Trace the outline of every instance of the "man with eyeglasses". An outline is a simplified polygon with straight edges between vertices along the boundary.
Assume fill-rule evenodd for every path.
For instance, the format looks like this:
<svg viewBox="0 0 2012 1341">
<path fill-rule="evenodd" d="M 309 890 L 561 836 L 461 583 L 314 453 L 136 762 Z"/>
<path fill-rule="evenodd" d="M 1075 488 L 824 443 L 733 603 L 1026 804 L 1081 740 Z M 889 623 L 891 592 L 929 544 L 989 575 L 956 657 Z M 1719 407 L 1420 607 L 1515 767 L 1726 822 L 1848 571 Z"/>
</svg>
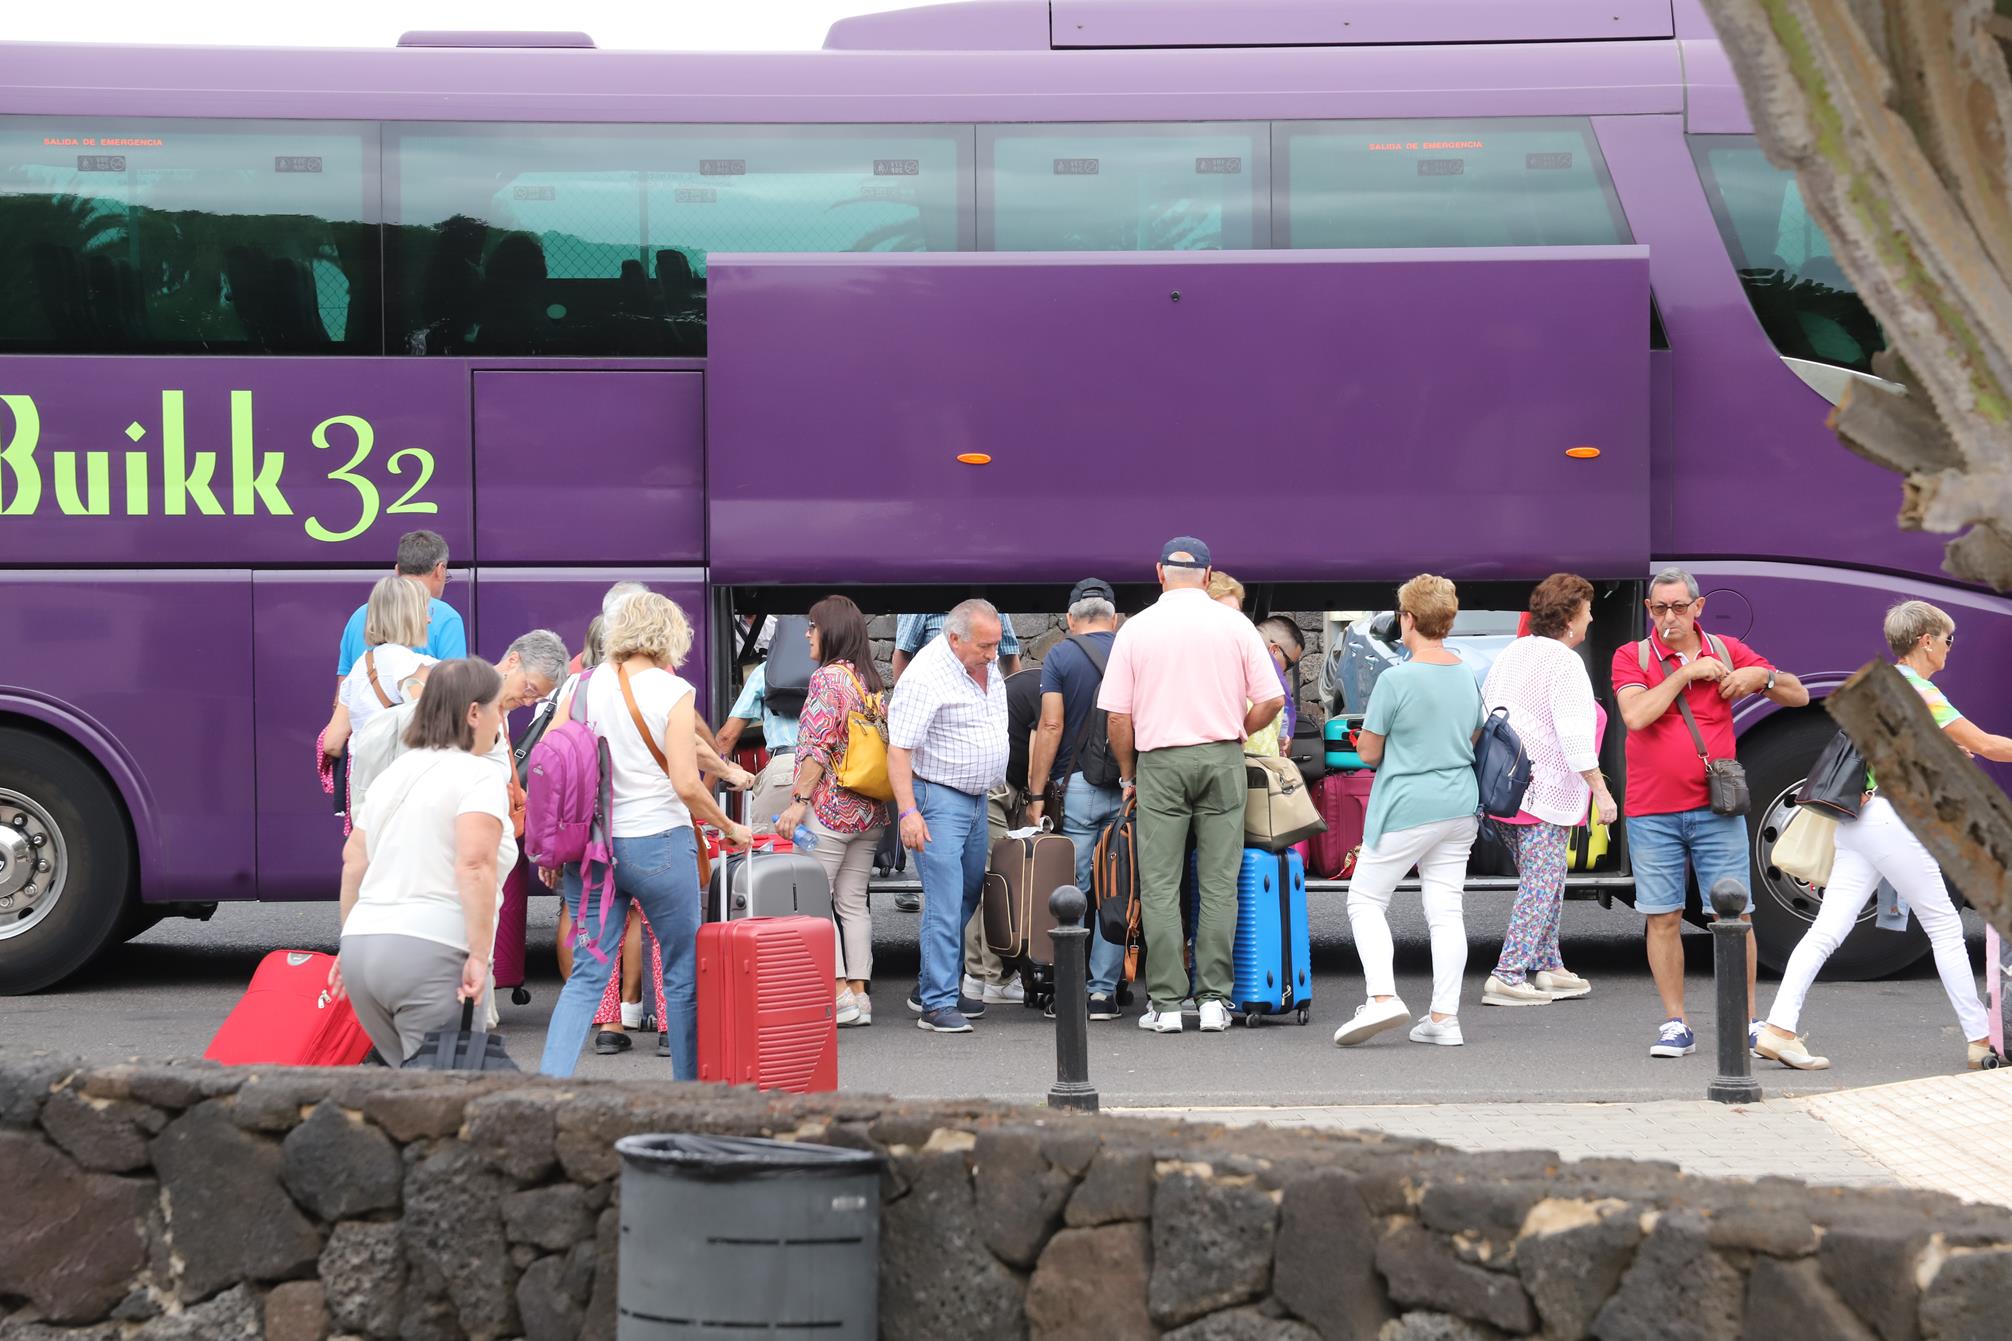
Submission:
<svg viewBox="0 0 2012 1341">
<path fill-rule="evenodd" d="M 1627 731 L 1626 830 L 1638 911 L 1644 915 L 1648 959 L 1666 1017 L 1650 1050 L 1651 1057 L 1676 1058 L 1694 1053 L 1697 1043 L 1685 1015 L 1683 953 L 1680 938 L 1688 866 L 1702 892 L 1728 876 L 1751 888 L 1746 816 L 1716 814 L 1710 806 L 1703 754 L 1711 760 L 1735 758 L 1734 702 L 1761 693 L 1782 707 L 1807 705 L 1810 695 L 1794 676 L 1777 668 L 1736 638 L 1703 634 L 1697 625 L 1706 605 L 1693 575 L 1678 567 L 1655 575 L 1645 602 L 1651 626 L 1647 638 L 1620 646 L 1612 661 L 1612 682 Z M 1760 1024 L 1752 1017 L 1755 956 L 1749 931 L 1748 1004 L 1750 1043 Z M 1697 731 L 1696 739 L 1680 705 L 1688 706 Z M 1751 895 L 1743 919 L 1751 921 Z"/>
</svg>

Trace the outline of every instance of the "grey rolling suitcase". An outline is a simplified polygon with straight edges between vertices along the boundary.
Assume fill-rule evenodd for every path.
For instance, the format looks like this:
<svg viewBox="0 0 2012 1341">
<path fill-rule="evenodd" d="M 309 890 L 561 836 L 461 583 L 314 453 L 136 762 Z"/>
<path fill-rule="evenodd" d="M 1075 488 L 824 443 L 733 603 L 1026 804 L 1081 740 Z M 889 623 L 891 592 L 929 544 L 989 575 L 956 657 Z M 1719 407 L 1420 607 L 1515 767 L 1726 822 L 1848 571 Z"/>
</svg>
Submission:
<svg viewBox="0 0 2012 1341">
<path fill-rule="evenodd" d="M 729 853 L 716 862 L 708 893 L 707 921 L 730 921 L 753 917 L 804 916 L 831 918 L 833 906 L 830 888 L 821 865 L 814 858 L 795 851 L 775 853 L 759 847 L 752 853 Z"/>
</svg>

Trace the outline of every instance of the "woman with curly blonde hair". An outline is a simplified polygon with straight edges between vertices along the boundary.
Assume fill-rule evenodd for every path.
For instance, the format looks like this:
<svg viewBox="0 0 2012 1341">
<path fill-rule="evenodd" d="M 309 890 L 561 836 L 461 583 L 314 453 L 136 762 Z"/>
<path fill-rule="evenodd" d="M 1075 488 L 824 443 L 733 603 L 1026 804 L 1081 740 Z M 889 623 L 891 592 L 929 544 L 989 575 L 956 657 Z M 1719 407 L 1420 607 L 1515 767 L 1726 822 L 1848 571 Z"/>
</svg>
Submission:
<svg viewBox="0 0 2012 1341">
<path fill-rule="evenodd" d="M 609 746 L 612 805 L 608 823 L 615 856 L 612 897 L 583 906 L 580 870 L 570 865 L 562 877 L 566 906 L 584 935 L 595 936 L 599 953 L 574 954 L 573 970 L 554 1009 L 540 1071 L 561 1077 L 571 1075 L 621 945 L 630 901 L 638 904 L 663 946 L 662 990 L 674 1079 L 696 1079 L 695 944 L 702 913 L 694 819 L 718 826 L 730 847 L 748 845 L 750 833 L 722 812 L 702 780 L 695 737 L 694 687 L 674 672 L 689 652 L 694 634 L 681 608 L 663 595 L 646 592 L 626 597 L 605 616 L 605 661 L 582 678 L 557 709 L 558 720 L 585 720 Z"/>
</svg>

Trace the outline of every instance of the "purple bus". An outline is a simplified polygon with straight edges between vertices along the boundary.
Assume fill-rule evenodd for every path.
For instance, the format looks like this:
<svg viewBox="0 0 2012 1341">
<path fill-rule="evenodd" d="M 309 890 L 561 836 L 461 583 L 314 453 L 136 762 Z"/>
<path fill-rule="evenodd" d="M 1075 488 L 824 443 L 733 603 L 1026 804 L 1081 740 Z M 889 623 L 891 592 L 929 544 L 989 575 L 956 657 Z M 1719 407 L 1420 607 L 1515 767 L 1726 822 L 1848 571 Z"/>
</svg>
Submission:
<svg viewBox="0 0 2012 1341">
<path fill-rule="evenodd" d="M 1075 578 L 1102 574 L 1136 607 L 1165 534 L 1198 532 L 1267 609 L 1387 609 L 1393 583 L 1424 569 L 1455 577 L 1470 608 L 1517 611 L 1532 581 L 1561 568 L 1596 580 L 1595 678 L 1640 625 L 1646 575 L 1681 562 L 1706 581 L 1708 629 L 1749 638 L 1821 694 L 1880 650 L 1879 613 L 1904 594 L 1936 600 L 1965 626 L 1951 695 L 1981 706 L 2012 649 L 2008 602 L 1939 577 L 1940 540 L 1895 531 L 1898 481 L 1838 448 L 1824 417 L 1882 342 L 1786 175 L 1764 161 L 1727 62 L 1695 0 L 1430 0 L 1347 8 L 1312 0 L 983 0 L 842 20 L 819 53 L 692 55 L 599 51 L 577 34 L 415 34 L 388 51 L 0 45 L 0 880 L 0 991 L 39 989 L 163 915 L 205 915 L 220 901 L 332 897 L 340 835 L 311 773 L 340 627 L 411 527 L 437 529 L 453 546 L 453 603 L 483 654 L 542 624 L 577 639 L 610 580 L 638 577 L 681 602 L 700 626 L 696 676 L 722 708 L 735 612 L 788 610 L 838 588 L 872 611 L 934 609 L 976 591 L 1013 610 L 1056 610 Z M 1823 714 L 1752 703 L 1741 721 L 1753 787 L 1761 955 L 1779 964 L 1820 897 L 1769 866 L 1784 799 L 1832 728 Z M 1926 942 L 1862 929 L 1834 963 L 1864 975 L 1909 962 Z M 1624 849 L 1573 893 L 1629 899 Z"/>
</svg>

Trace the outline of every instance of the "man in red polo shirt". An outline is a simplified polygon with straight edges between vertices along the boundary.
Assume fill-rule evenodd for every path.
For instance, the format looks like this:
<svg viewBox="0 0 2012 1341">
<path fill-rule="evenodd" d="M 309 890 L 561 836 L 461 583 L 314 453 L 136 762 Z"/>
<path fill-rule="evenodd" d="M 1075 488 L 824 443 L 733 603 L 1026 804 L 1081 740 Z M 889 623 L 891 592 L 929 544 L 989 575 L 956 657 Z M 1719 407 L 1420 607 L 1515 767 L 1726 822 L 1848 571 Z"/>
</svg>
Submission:
<svg viewBox="0 0 2012 1341">
<path fill-rule="evenodd" d="M 1710 809 L 1704 758 L 1678 704 L 1680 695 L 1690 710 L 1709 759 L 1732 759 L 1736 751 L 1731 705 L 1757 692 L 1786 707 L 1807 705 L 1810 694 L 1799 682 L 1735 638 L 1702 635 L 1697 625 L 1705 604 L 1693 575 L 1674 567 L 1653 578 L 1648 597 L 1649 637 L 1620 646 L 1612 661 L 1612 681 L 1627 730 L 1626 830 L 1638 911 L 1644 913 L 1648 960 L 1667 1017 L 1650 1049 L 1651 1057 L 1679 1058 L 1695 1051 L 1696 1041 L 1685 1017 L 1683 953 L 1680 938 L 1688 865 L 1706 896 L 1717 881 L 1729 876 L 1751 889 L 1747 817 L 1717 814 Z M 1749 932 L 1748 1013 L 1752 1034 L 1755 956 Z M 1751 920 L 1751 894 L 1744 920 Z"/>
</svg>

